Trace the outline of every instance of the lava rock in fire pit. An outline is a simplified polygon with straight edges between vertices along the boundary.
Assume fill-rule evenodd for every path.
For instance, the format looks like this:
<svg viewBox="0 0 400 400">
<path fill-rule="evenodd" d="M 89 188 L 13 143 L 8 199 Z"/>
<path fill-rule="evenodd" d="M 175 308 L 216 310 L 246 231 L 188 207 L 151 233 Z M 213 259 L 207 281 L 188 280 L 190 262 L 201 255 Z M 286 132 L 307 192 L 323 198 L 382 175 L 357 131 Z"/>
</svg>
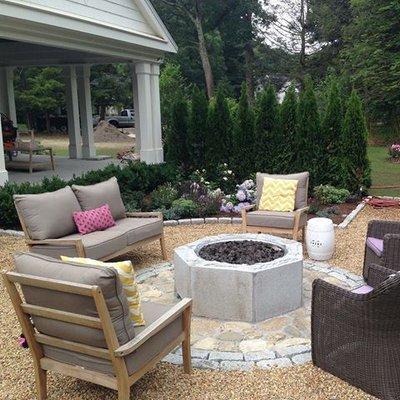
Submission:
<svg viewBox="0 0 400 400">
<path fill-rule="evenodd" d="M 252 265 L 258 263 L 262 263 L 269 262 L 284 256 L 284 251 L 281 247 L 263 242 L 248 240 L 242 241 L 231 241 L 214 243 L 203 247 L 199 252 L 199 256 L 205 260 L 223 262 L 233 264 L 243 264 Z"/>
</svg>

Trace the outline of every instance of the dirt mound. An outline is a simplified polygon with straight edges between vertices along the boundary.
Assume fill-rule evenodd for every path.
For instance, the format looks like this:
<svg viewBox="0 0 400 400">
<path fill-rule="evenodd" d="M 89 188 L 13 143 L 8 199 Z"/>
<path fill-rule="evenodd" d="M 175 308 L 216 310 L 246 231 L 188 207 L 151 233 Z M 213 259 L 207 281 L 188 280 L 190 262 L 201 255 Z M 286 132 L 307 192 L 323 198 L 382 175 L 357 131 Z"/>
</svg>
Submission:
<svg viewBox="0 0 400 400">
<path fill-rule="evenodd" d="M 106 121 L 100 121 L 98 125 L 94 129 L 94 139 L 96 143 L 113 142 L 131 142 L 132 144 L 133 138 L 129 136 L 128 137 L 128 133 L 123 133 L 117 128 L 110 124 Z"/>
</svg>

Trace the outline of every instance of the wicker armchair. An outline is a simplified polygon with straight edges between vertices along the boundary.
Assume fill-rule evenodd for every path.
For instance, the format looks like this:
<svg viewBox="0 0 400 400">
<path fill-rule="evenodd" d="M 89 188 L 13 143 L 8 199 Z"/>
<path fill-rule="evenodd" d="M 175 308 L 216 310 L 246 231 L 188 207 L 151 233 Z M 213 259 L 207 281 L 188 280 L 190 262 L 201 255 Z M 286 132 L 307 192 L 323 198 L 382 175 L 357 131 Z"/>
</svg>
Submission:
<svg viewBox="0 0 400 400">
<path fill-rule="evenodd" d="M 364 268 L 364 277 L 366 280 L 369 265 L 373 264 L 377 264 L 389 269 L 397 271 L 400 271 L 400 222 L 394 221 L 384 221 L 374 220 L 368 224 L 367 239 L 365 247 Z M 373 238 L 382 241 L 380 244 L 383 248 L 377 249 L 369 243 L 370 238 Z"/>
<path fill-rule="evenodd" d="M 378 265 L 370 265 L 367 269 L 367 284 L 375 288 L 367 294 L 357 294 L 335 286 L 327 282 L 318 279 L 313 282 L 312 316 L 312 353 L 313 363 L 320 368 L 377 397 L 386 400 L 392 400 L 399 399 L 400 387 L 400 348 L 399 344 L 400 326 L 400 274 L 391 275 L 395 272 Z"/>
</svg>

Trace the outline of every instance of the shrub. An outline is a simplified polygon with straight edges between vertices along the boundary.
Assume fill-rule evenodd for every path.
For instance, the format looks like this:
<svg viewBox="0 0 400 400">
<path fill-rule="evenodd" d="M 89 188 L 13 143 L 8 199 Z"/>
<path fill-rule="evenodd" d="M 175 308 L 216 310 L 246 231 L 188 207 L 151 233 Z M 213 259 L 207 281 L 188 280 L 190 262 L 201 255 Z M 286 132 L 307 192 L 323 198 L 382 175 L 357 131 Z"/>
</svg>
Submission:
<svg viewBox="0 0 400 400">
<path fill-rule="evenodd" d="M 25 183 L 19 184 L 10 182 L 0 189 L 0 228 L 5 229 L 19 229 L 20 225 L 13 201 L 13 194 L 35 194 L 54 191 L 73 184 L 84 185 L 90 185 L 104 181 L 114 176 L 118 179 L 123 200 L 127 207 L 128 211 L 135 211 L 142 208 L 145 195 L 152 192 L 161 185 L 169 182 L 174 185 L 181 179 L 180 174 L 178 169 L 170 165 L 165 164 L 149 165 L 138 162 L 129 162 L 121 166 L 112 164 L 100 170 L 91 171 L 79 177 L 75 177 L 69 181 L 65 181 L 58 177 L 48 178 L 43 179 L 41 183 Z"/>
<path fill-rule="evenodd" d="M 194 86 L 192 94 L 189 117 L 188 140 L 188 149 L 190 156 L 190 162 L 191 168 L 195 169 L 202 168 L 205 164 L 205 152 L 206 150 L 205 137 L 207 130 L 208 100 L 204 91 L 199 89 L 197 86 Z"/>
<path fill-rule="evenodd" d="M 400 160 L 400 144 L 392 144 L 389 148 L 389 155 L 392 160 Z"/>
<path fill-rule="evenodd" d="M 340 204 L 345 202 L 350 195 L 350 192 L 346 189 L 341 189 L 328 185 L 321 185 L 314 188 L 314 194 L 315 198 L 319 203 L 323 205 L 332 204 Z"/>
<path fill-rule="evenodd" d="M 370 165 L 367 153 L 367 137 L 368 135 L 361 100 L 354 89 L 347 104 L 347 108 L 343 130 L 343 151 L 345 155 L 344 162 L 346 177 L 346 187 L 353 193 L 361 192 L 361 188 L 369 188 L 371 185 L 371 172 Z"/>
<path fill-rule="evenodd" d="M 255 163 L 258 171 L 268 172 L 272 172 L 279 169 L 278 162 L 278 158 L 282 141 L 277 136 L 282 132 L 279 132 L 279 122 L 278 103 L 274 87 L 270 84 L 257 98 L 256 114 L 255 119 L 255 144 L 254 148 L 255 156 Z"/>
<path fill-rule="evenodd" d="M 153 208 L 157 209 L 170 208 L 174 200 L 178 199 L 179 196 L 178 191 L 171 183 L 167 183 L 167 184 L 159 186 L 156 190 L 152 192 L 151 196 Z"/>
<path fill-rule="evenodd" d="M 320 121 L 315 93 L 314 92 L 312 79 L 308 77 L 305 81 L 305 87 L 300 96 L 298 110 L 298 145 L 299 151 L 296 164 L 297 172 L 306 171 L 310 171 L 310 187 L 312 188 L 321 183 L 321 176 L 324 172 L 321 166 L 321 158 L 324 154 L 323 147 L 323 143 L 321 143 L 320 126 Z"/>
<path fill-rule="evenodd" d="M 198 206 L 193 200 L 181 198 L 176 200 L 172 203 L 172 206 L 171 211 L 179 218 L 189 218 L 198 216 Z"/>
<path fill-rule="evenodd" d="M 254 114 L 252 109 L 249 104 L 247 86 L 245 82 L 242 85 L 242 89 L 235 123 L 233 143 L 233 152 L 232 163 L 235 173 L 239 179 L 246 179 L 251 173 L 255 172 L 254 158 Z"/>
</svg>

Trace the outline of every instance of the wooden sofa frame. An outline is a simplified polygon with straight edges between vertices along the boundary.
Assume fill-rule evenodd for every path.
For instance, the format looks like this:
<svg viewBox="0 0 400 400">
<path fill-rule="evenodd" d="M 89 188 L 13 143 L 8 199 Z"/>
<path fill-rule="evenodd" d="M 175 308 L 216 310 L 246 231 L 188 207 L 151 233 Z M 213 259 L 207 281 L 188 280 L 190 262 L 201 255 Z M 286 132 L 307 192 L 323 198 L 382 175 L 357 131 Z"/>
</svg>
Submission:
<svg viewBox="0 0 400 400">
<path fill-rule="evenodd" d="M 61 245 L 70 246 L 74 246 L 76 249 L 77 257 L 81 257 L 85 258 L 86 254 L 83 242 L 81 239 L 71 240 L 57 239 L 35 240 L 30 238 L 29 233 L 22 217 L 17 207 L 17 212 L 25 237 L 26 243 L 29 249 L 36 245 L 63 246 Z M 126 247 L 125 248 L 99 259 L 101 261 L 107 261 L 129 252 L 145 244 L 158 240 L 160 241 L 162 256 L 163 260 L 167 261 L 168 257 L 166 249 L 164 233 L 153 236 L 144 240 L 135 243 Z M 163 221 L 163 214 L 160 212 L 130 212 L 126 214 L 127 218 L 157 218 Z"/>
<path fill-rule="evenodd" d="M 298 240 L 299 232 L 302 231 L 302 239 L 304 242 L 305 234 L 305 226 L 300 227 L 300 219 L 303 214 L 308 212 L 309 208 L 308 206 L 294 211 L 295 215 L 294 220 L 294 225 L 292 229 L 271 227 L 261 226 L 249 226 L 247 223 L 247 212 L 250 211 L 256 207 L 256 205 L 252 205 L 246 207 L 241 210 L 242 221 L 243 233 L 256 233 L 279 234 L 290 235 L 293 240 Z"/>
<path fill-rule="evenodd" d="M 130 387 L 176 347 L 182 344 L 183 364 L 185 373 L 191 373 L 190 328 L 192 299 L 184 299 L 174 306 L 156 321 L 151 324 L 133 339 L 120 347 L 101 289 L 97 286 L 93 286 L 35 277 L 14 272 L 3 272 L 2 276 L 33 358 L 38 400 L 47 400 L 47 371 L 51 371 L 97 384 L 118 391 L 118 400 L 130 400 Z M 99 318 L 29 304 L 23 301 L 17 289 L 17 284 L 90 297 L 94 300 Z M 30 318 L 32 315 L 75 324 L 96 329 L 103 331 L 108 348 L 101 348 L 61 339 L 39 333 L 35 330 Z M 132 375 L 129 376 L 124 357 L 131 354 L 149 339 L 182 315 L 182 332 L 179 337 L 167 345 L 160 353 Z M 109 375 L 56 361 L 46 357 L 43 352 L 42 344 L 87 355 L 101 358 L 110 361 L 114 369 L 115 376 Z"/>
</svg>

